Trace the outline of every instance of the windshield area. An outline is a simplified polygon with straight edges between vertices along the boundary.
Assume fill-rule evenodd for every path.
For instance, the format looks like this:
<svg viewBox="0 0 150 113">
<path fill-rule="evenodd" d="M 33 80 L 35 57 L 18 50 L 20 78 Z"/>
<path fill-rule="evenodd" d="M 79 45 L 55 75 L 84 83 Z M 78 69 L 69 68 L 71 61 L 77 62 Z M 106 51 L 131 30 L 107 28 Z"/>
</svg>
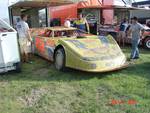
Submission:
<svg viewBox="0 0 150 113">
<path fill-rule="evenodd" d="M 67 30 L 63 31 L 62 29 L 62 31 L 58 31 L 46 30 L 44 34 L 41 36 L 48 37 L 63 37 L 61 38 L 66 37 L 77 37 L 78 36 L 78 32 L 75 30 Z"/>
<path fill-rule="evenodd" d="M 54 31 L 54 37 L 77 37 L 77 31 L 75 30 L 70 30 L 66 31 Z"/>
<path fill-rule="evenodd" d="M 84 38 L 82 37 L 89 35 L 86 33 L 84 33 L 77 30 L 68 30 L 56 31 L 50 30 L 46 30 L 44 34 L 42 34 L 42 36 L 47 37 L 59 37 L 63 38 L 68 37 L 76 37 L 76 38 L 80 37 Z"/>
</svg>

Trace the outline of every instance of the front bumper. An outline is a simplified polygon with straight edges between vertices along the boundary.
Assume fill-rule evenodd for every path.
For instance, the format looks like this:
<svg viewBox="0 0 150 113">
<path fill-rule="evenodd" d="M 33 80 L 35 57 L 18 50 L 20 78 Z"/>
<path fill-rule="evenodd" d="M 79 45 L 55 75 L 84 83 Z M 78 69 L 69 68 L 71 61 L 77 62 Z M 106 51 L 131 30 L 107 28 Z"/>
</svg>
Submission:
<svg viewBox="0 0 150 113">
<path fill-rule="evenodd" d="M 127 68 L 129 64 L 127 61 L 126 63 L 117 67 L 110 68 L 106 69 L 107 68 L 103 69 L 84 69 L 86 68 L 82 69 L 81 68 L 79 69 L 78 67 L 78 71 L 79 70 L 87 72 L 95 72 L 95 73 L 99 72 L 103 73 L 106 72 L 110 72 L 119 70 Z"/>
<path fill-rule="evenodd" d="M 90 72 L 107 72 L 114 71 L 126 68 L 127 66 L 128 68 L 128 64 L 130 63 L 126 62 L 126 60 L 125 56 L 120 56 L 122 57 L 118 57 L 114 59 L 109 60 L 105 60 L 91 61 L 87 61 L 82 59 L 74 60 L 77 62 L 73 62 L 75 63 L 69 66 L 66 67 L 69 67 L 83 71 Z"/>
</svg>

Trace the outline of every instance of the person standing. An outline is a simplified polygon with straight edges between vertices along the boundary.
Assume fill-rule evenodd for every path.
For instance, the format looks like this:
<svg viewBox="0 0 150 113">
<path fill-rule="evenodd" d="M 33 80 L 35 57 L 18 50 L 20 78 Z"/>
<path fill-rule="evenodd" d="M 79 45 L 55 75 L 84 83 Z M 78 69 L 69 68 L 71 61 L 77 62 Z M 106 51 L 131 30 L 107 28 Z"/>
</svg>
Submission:
<svg viewBox="0 0 150 113">
<path fill-rule="evenodd" d="M 132 23 L 130 27 L 129 31 L 132 35 L 132 49 L 130 59 L 138 59 L 139 57 L 139 51 L 138 46 L 140 42 L 140 40 L 144 32 L 144 27 L 139 23 L 138 22 L 138 21 L 137 17 L 133 17 L 132 19 Z"/>
<path fill-rule="evenodd" d="M 30 34 L 29 27 L 26 21 L 27 21 L 28 16 L 24 14 L 21 15 L 21 20 L 18 22 L 16 27 L 18 32 L 19 38 L 19 43 L 20 47 L 21 55 L 22 62 L 32 63 L 28 60 L 30 60 L 29 57 L 29 53 L 32 51 L 30 50 L 31 48 L 32 39 Z"/>
<path fill-rule="evenodd" d="M 86 18 L 83 17 L 83 14 L 78 14 L 78 20 L 74 21 L 74 26 L 79 29 L 80 32 L 88 32 L 89 33 L 90 32 L 89 27 L 89 25 L 86 19 Z"/>
<path fill-rule="evenodd" d="M 125 44 L 126 33 L 126 30 L 128 26 L 127 20 L 125 19 L 124 19 L 120 26 L 119 31 L 119 44 L 120 46 L 122 41 L 123 44 L 123 48 Z"/>
</svg>

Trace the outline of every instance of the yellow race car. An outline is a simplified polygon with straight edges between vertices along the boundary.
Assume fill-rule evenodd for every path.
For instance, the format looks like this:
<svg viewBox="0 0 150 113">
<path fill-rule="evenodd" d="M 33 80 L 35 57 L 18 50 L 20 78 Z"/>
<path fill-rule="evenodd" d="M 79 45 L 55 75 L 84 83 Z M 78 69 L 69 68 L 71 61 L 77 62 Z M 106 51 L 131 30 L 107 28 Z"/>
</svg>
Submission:
<svg viewBox="0 0 150 113">
<path fill-rule="evenodd" d="M 79 31 L 75 28 L 69 27 L 71 28 L 61 27 L 51 27 L 47 28 L 31 29 L 31 33 L 33 38 L 33 44 L 35 53 L 42 57 L 46 59 L 54 62 L 56 69 L 60 70 L 64 70 L 67 66 L 68 67 L 84 71 L 93 72 L 105 72 L 112 71 L 124 68 L 127 66 L 126 63 L 126 58 L 125 56 L 116 42 L 113 38 L 113 37 L 109 35 L 107 37 L 88 34 Z"/>
</svg>

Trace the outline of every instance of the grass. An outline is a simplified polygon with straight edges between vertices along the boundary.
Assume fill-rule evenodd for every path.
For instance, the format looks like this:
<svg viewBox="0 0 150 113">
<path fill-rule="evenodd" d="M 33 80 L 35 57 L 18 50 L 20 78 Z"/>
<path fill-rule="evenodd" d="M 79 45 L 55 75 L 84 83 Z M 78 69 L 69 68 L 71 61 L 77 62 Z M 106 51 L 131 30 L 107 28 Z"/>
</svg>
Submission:
<svg viewBox="0 0 150 113">
<path fill-rule="evenodd" d="M 148 50 L 141 49 L 141 59 L 137 60 L 134 65 L 130 66 L 126 69 L 115 72 L 107 73 L 90 73 L 82 72 L 70 69 L 66 72 L 58 72 L 52 64 L 38 57 L 34 57 L 34 64 L 24 64 L 22 73 L 17 74 L 13 72 L 7 73 L 3 75 L 0 75 L 0 113 L 150 113 L 150 54 Z M 128 57 L 130 53 L 130 49 L 127 47 L 123 49 L 123 50 Z"/>
</svg>

